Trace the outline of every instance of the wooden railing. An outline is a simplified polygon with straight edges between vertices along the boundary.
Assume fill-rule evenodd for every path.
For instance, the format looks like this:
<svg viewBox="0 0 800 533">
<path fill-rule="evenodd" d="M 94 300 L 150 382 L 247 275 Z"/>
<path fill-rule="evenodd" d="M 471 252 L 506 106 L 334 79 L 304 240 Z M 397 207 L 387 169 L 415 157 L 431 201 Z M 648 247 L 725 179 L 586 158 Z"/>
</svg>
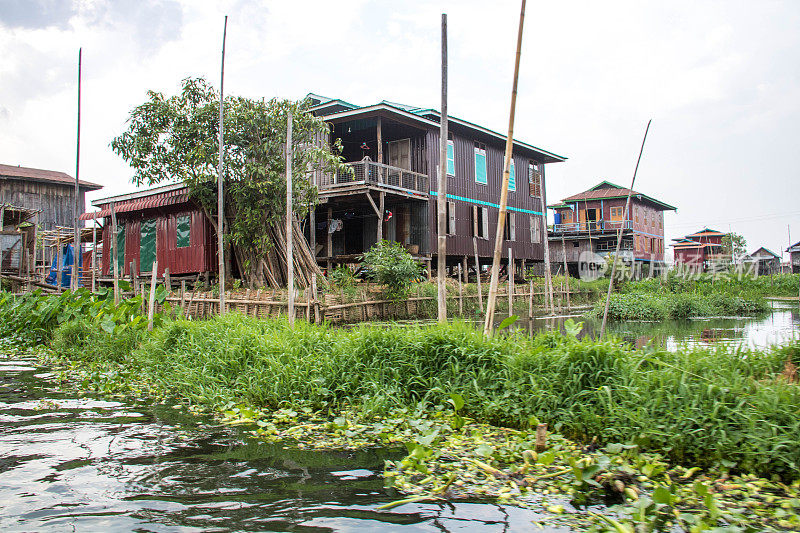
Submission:
<svg viewBox="0 0 800 533">
<path fill-rule="evenodd" d="M 601 220 L 599 221 L 595 221 L 575 223 L 565 223 L 553 225 L 552 230 L 555 233 L 583 232 L 588 231 L 603 231 L 618 230 L 621 226 L 625 229 L 633 229 L 633 222 L 629 220 L 623 221 L 607 221 Z"/>
<path fill-rule="evenodd" d="M 344 169 L 338 171 L 334 174 L 324 175 L 320 177 L 318 185 L 320 189 L 327 189 L 342 186 L 358 184 L 377 185 L 425 194 L 429 194 L 429 179 L 427 175 L 373 161 L 366 157 L 363 161 L 346 163 Z"/>
</svg>

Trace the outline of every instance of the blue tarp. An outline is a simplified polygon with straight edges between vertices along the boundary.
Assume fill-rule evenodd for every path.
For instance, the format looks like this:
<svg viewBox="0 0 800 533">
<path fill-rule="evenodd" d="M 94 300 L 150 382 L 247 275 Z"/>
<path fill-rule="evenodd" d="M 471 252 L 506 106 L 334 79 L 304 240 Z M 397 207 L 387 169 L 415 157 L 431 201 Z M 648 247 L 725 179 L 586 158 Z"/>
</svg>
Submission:
<svg viewBox="0 0 800 533">
<path fill-rule="evenodd" d="M 61 286 L 69 289 L 71 280 L 72 268 L 74 257 L 72 244 L 66 244 L 63 248 L 61 262 L 62 262 L 61 275 Z M 53 261 L 48 275 L 45 280 L 47 284 L 55 286 L 57 285 L 57 280 L 58 258 L 56 257 Z M 82 268 L 82 258 L 79 254 L 78 263 L 79 269 Z M 80 275 L 78 281 L 78 286 L 80 286 Z"/>
</svg>

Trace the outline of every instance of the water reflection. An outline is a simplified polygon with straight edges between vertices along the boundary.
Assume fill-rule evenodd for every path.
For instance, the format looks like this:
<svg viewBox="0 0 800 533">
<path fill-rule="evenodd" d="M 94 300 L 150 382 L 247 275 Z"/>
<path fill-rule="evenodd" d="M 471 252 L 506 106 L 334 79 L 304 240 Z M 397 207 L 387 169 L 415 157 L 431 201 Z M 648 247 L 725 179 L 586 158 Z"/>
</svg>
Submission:
<svg viewBox="0 0 800 533">
<path fill-rule="evenodd" d="M 377 511 L 375 507 L 401 497 L 384 489 L 381 474 L 385 460 L 403 455 L 400 450 L 336 451 L 312 451 L 264 443 L 246 437 L 237 429 L 223 427 L 168 405 L 133 405 L 65 394 L 30 360 L 0 358 L 0 526 L 5 531 L 70 530 L 85 531 L 371 531 L 375 530 L 430 531 L 526 531 L 541 517 L 530 510 L 481 502 L 439 502 L 408 505 L 389 511 Z"/>
<path fill-rule="evenodd" d="M 722 344 L 754 348 L 765 348 L 772 345 L 785 343 L 800 337 L 800 312 L 796 303 L 776 301 L 772 303 L 772 311 L 765 316 L 756 318 L 748 317 L 726 317 L 683 320 L 670 320 L 659 322 L 610 322 L 607 327 L 608 333 L 621 337 L 635 347 L 640 348 L 649 344 L 675 351 L 680 346 L 708 347 Z M 514 326 L 527 330 L 530 335 L 543 331 L 558 330 L 565 333 L 564 322 L 568 319 L 583 322 L 584 326 L 578 337 L 596 337 L 600 329 L 600 320 L 583 318 L 580 314 L 565 315 L 555 317 L 537 317 L 530 321 L 526 318 L 518 321 Z"/>
</svg>

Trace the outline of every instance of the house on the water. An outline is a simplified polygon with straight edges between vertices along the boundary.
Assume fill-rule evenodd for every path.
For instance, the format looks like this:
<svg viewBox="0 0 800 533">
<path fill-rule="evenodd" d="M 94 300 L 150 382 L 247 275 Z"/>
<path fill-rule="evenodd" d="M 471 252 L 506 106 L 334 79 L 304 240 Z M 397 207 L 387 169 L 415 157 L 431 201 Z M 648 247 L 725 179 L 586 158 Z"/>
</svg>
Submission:
<svg viewBox="0 0 800 533">
<path fill-rule="evenodd" d="M 630 189 L 603 180 L 590 189 L 563 199 L 560 203 L 549 206 L 554 212 L 554 225 L 549 237 L 551 261 L 555 270 L 563 270 L 564 255 L 571 275 L 579 275 L 580 261 L 586 261 L 596 254 L 603 256 L 615 253 L 620 228 L 622 232 L 620 257 L 653 267 L 662 265 L 664 261 L 664 211 L 675 211 L 675 207 L 645 194 L 633 190 L 627 217 L 624 210 Z"/>
<path fill-rule="evenodd" d="M 776 274 L 780 272 L 781 264 L 780 266 L 781 259 L 779 255 L 772 251 L 762 246 L 749 255 L 745 259 L 745 263 L 755 263 L 756 265 L 758 275 L 765 275 Z"/>
<path fill-rule="evenodd" d="M 789 254 L 789 259 L 790 268 L 791 273 L 800 273 L 800 240 L 798 242 L 792 245 L 786 250 Z"/>
<path fill-rule="evenodd" d="M 695 271 L 703 272 L 717 264 L 728 264 L 731 260 L 731 256 L 723 253 L 722 239 L 728 234 L 705 227 L 699 231 L 681 238 L 673 239 L 674 262 L 677 267 Z"/>
<path fill-rule="evenodd" d="M 344 101 L 310 94 L 312 112 L 330 124 L 332 139 L 342 139 L 344 159 L 352 171 L 316 177 L 320 200 L 315 213 L 315 234 L 308 236 L 322 265 L 354 262 L 380 238 L 400 243 L 418 258 L 428 261 L 435 258 L 437 234 L 436 217 L 440 116 L 438 111 L 384 101 L 370 106 L 357 106 Z M 447 167 L 447 263 L 452 265 L 473 256 L 475 243 L 481 263 L 491 262 L 498 215 L 506 136 L 470 122 L 450 116 L 448 122 Z M 543 261 L 543 192 L 540 185 L 544 180 L 546 164 L 565 161 L 563 157 L 521 141 L 514 140 L 503 258 L 507 258 L 509 248 L 517 265 Z"/>
<path fill-rule="evenodd" d="M 75 214 L 75 178 L 62 172 L 0 164 L 0 204 L 7 204 L 37 212 L 37 216 L 32 220 L 43 230 L 50 230 L 58 227 L 73 227 Z M 103 186 L 87 181 L 79 180 L 79 214 L 85 212 L 85 192 L 101 189 Z"/>
<path fill-rule="evenodd" d="M 439 111 L 386 102 L 364 107 L 310 94 L 311 111 L 330 125 L 330 135 L 324 142 L 342 139 L 343 156 L 349 170 L 332 175 L 318 174 L 312 177 L 318 189 L 319 204 L 306 227 L 306 235 L 322 267 L 353 263 L 380 238 L 400 243 L 419 260 L 431 263 L 435 258 L 437 234 L 436 221 L 437 175 L 439 160 Z M 138 272 L 150 272 L 154 258 L 158 258 L 159 277 L 167 267 L 172 275 L 217 271 L 215 230 L 181 185 L 173 185 L 93 201 L 99 212 L 84 214 L 83 219 L 104 218 L 104 226 L 102 267 L 104 275 L 110 275 L 111 207 L 113 203 L 118 222 L 118 259 L 121 273 L 129 275 L 131 261 Z M 482 264 L 491 262 L 497 223 L 506 136 L 460 119 L 449 117 L 447 214 L 447 262 L 452 266 L 474 256 L 473 238 Z M 514 143 L 503 258 L 507 258 L 510 247 L 517 267 L 543 261 L 543 190 L 546 163 L 564 162 L 565 158 L 518 140 Z"/>
</svg>

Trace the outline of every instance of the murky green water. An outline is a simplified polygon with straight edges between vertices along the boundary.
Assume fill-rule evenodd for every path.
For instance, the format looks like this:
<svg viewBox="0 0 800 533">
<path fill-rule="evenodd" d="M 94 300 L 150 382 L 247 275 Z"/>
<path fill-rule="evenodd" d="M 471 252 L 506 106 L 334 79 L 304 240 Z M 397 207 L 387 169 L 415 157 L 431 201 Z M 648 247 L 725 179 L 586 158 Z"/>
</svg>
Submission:
<svg viewBox="0 0 800 533">
<path fill-rule="evenodd" d="M 234 428 L 225 427 L 168 405 L 138 405 L 89 397 L 56 385 L 50 374 L 32 359 L 0 357 L 0 527 L 4 531 L 294 531 L 298 532 L 335 531 L 528 531 L 539 516 L 526 509 L 483 502 L 451 502 L 412 504 L 386 511 L 375 510 L 381 504 L 396 500 L 399 496 L 383 488 L 382 472 L 384 459 L 398 456 L 397 450 L 375 450 L 362 452 L 308 451 L 257 442 Z"/>
</svg>

